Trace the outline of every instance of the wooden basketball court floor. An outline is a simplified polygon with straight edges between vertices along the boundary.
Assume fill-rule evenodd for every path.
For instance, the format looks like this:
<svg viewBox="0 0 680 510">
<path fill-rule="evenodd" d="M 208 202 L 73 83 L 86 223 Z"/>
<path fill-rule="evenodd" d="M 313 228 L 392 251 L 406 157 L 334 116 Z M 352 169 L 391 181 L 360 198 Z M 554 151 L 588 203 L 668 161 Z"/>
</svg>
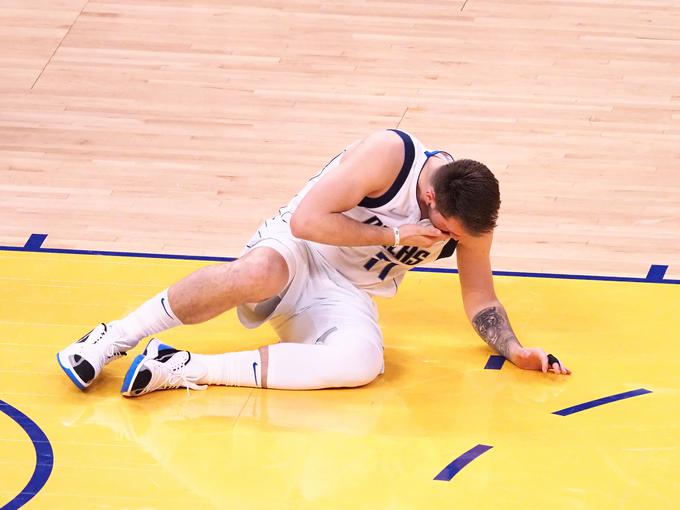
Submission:
<svg viewBox="0 0 680 510">
<path fill-rule="evenodd" d="M 0 3 L 0 318 L 0 509 L 373 508 L 677 508 L 680 491 L 680 381 L 675 350 L 680 301 L 680 6 L 673 0 L 559 0 L 361 1 L 7 0 Z M 165 391 L 128 401 L 118 394 L 129 358 L 113 363 L 86 393 L 73 387 L 56 364 L 54 353 L 99 322 L 117 318 L 200 265 L 236 256 L 257 224 L 289 199 L 340 148 L 374 130 L 396 127 L 412 132 L 432 147 L 486 162 L 500 179 L 503 202 L 493 253 L 496 286 L 522 343 L 554 351 L 574 372 L 570 378 L 530 373 L 501 362 L 476 336 L 464 316 L 453 263 L 408 275 L 397 299 L 379 302 L 385 341 L 386 373 L 363 389 L 298 392 L 214 387 L 205 392 Z M 267 327 L 247 332 L 230 313 L 206 324 L 169 331 L 160 337 L 176 346 L 209 353 L 253 347 L 275 340 Z"/>
</svg>

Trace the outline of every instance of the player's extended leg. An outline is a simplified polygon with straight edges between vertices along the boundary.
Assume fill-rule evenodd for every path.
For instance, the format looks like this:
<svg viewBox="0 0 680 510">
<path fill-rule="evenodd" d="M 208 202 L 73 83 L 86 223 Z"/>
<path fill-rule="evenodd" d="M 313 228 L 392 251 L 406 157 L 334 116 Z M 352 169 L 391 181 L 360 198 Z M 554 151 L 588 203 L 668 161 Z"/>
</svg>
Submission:
<svg viewBox="0 0 680 510">
<path fill-rule="evenodd" d="M 81 389 L 88 387 L 98 375 L 105 364 L 123 355 L 146 337 L 182 324 L 193 324 L 206 321 L 242 303 L 262 301 L 281 293 L 288 281 L 288 266 L 278 252 L 268 247 L 254 249 L 235 262 L 203 267 L 152 298 L 122 320 L 99 325 L 79 340 L 57 354 L 59 364 L 72 381 Z"/>
<path fill-rule="evenodd" d="M 312 389 L 361 386 L 371 381 L 381 372 L 383 364 L 382 334 L 378 325 L 376 307 L 366 292 L 356 287 L 312 249 L 307 242 L 294 238 L 285 219 L 270 221 L 268 231 L 252 240 L 256 246 L 266 244 L 280 253 L 287 264 L 290 281 L 285 292 L 273 299 L 251 306 L 247 304 L 239 307 L 239 318 L 246 327 L 255 327 L 269 320 L 282 342 L 253 350 L 213 355 L 203 355 L 177 350 L 155 339 L 150 340 L 144 353 L 134 360 L 125 378 L 121 392 L 127 396 L 137 396 L 154 390 L 181 387 L 201 389 L 210 384 L 286 389 Z"/>
<path fill-rule="evenodd" d="M 331 328 L 313 344 L 284 342 L 263 347 L 257 350 L 228 353 L 216 355 L 202 355 L 174 349 L 154 338 L 149 343 L 143 354 L 135 359 L 126 376 L 121 391 L 126 396 L 139 396 L 156 390 L 183 387 L 195 389 L 205 389 L 207 385 L 224 385 L 299 390 L 362 386 L 374 380 L 381 372 L 383 364 L 382 348 L 374 340 L 366 337 L 366 331 L 340 327 Z"/>
</svg>

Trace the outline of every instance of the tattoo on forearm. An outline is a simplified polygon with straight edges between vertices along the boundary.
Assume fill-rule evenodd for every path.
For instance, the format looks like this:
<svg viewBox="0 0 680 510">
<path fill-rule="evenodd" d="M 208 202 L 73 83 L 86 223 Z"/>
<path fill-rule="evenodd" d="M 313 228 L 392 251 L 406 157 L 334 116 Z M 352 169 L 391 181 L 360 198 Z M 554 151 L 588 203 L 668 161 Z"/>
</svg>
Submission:
<svg viewBox="0 0 680 510">
<path fill-rule="evenodd" d="M 510 346 L 513 343 L 519 343 L 510 325 L 507 315 L 502 307 L 490 307 L 481 311 L 473 318 L 472 323 L 476 331 L 484 340 L 488 344 L 504 357 L 509 358 Z"/>
</svg>

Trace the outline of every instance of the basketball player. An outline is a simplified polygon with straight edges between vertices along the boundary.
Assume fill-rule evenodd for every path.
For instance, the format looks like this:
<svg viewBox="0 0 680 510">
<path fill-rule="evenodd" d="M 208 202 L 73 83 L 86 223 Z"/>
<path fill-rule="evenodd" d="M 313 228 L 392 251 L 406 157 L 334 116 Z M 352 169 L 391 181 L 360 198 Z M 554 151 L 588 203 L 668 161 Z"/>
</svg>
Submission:
<svg viewBox="0 0 680 510">
<path fill-rule="evenodd" d="M 364 386 L 383 372 L 383 341 L 372 296 L 393 296 L 408 269 L 456 254 L 465 310 L 479 336 L 495 350 L 520 368 L 567 375 L 571 372 L 543 349 L 522 347 L 511 328 L 506 311 L 494 293 L 489 254 L 500 202 L 498 183 L 486 165 L 470 160 L 457 160 L 444 151 L 428 151 L 418 139 L 402 131 L 386 129 L 353 144 L 329 162 L 290 203 L 264 222 L 246 245 L 243 255 L 233 263 L 205 266 L 154 297 L 123 319 L 101 325 L 57 354 L 59 365 L 81 390 L 91 385 L 107 363 L 124 355 L 146 337 L 179 325 L 202 323 L 236 306 L 240 322 L 250 329 L 270 321 L 281 342 L 254 350 L 212 355 L 204 355 L 172 348 L 153 337 L 126 373 L 121 391 L 124 396 L 136 396 L 160 389 L 183 387 L 204 390 L 208 384 L 288 389 L 311 389 Z"/>
</svg>

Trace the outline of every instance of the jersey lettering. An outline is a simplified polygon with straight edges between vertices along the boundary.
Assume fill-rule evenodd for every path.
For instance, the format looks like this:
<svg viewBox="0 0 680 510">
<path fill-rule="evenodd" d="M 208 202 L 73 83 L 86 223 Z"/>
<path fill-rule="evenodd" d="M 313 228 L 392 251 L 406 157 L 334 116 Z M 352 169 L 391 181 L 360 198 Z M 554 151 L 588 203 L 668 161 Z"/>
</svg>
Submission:
<svg viewBox="0 0 680 510">
<path fill-rule="evenodd" d="M 421 262 L 430 255 L 429 251 L 410 246 L 395 247 L 391 246 L 386 248 L 400 263 L 407 265 L 415 265 Z"/>
<path fill-rule="evenodd" d="M 411 266 L 415 265 L 423 261 L 430 255 L 429 251 L 421 249 L 416 246 L 385 246 L 385 250 L 391 255 L 400 263 Z M 381 251 L 367 261 L 363 267 L 369 272 L 381 261 L 387 262 L 378 275 L 381 280 L 384 280 L 392 269 L 399 264 L 396 262 L 392 262 L 385 252 Z M 362 222 L 365 224 L 380 226 L 384 226 L 383 222 L 375 215 Z"/>
<path fill-rule="evenodd" d="M 417 251 L 413 257 L 403 261 L 404 264 L 411 265 L 415 265 L 420 263 L 426 259 L 430 254 L 430 252 L 420 249 L 422 250 Z"/>
<path fill-rule="evenodd" d="M 386 247 L 387 251 L 400 262 L 407 265 L 415 265 L 424 260 L 431 253 L 416 247 L 403 246 L 399 251 L 395 253 L 395 247 Z M 392 269 L 399 264 L 392 262 L 390 258 L 382 251 L 367 261 L 364 267 L 367 271 L 371 270 L 381 261 L 388 262 L 381 270 L 378 276 L 380 280 L 384 280 Z"/>
</svg>

